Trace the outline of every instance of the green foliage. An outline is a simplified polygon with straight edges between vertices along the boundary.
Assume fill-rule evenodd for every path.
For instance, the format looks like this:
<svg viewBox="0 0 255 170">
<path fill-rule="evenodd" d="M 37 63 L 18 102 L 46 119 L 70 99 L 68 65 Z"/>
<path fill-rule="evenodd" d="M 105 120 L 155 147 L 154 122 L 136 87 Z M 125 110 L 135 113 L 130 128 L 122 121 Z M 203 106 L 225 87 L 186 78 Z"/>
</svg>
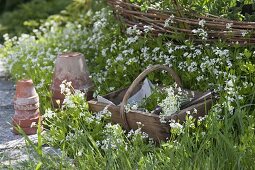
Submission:
<svg viewBox="0 0 255 170">
<path fill-rule="evenodd" d="M 14 10 L 16 8 L 21 4 L 24 3 L 31 1 L 32 0 L 0 0 L 0 15 L 2 12 Z"/>
<path fill-rule="evenodd" d="M 40 24 L 42 19 L 46 19 L 49 16 L 58 13 L 66 7 L 71 1 L 72 0 L 33 0 L 33 1 L 26 3 L 20 5 L 19 8 L 13 11 L 3 13 L 0 17 L 0 42 L 3 41 L 2 36 L 7 33 L 12 37 L 16 35 L 17 36 L 18 36 L 22 33 L 27 33 L 31 32 L 34 28 L 37 28 Z"/>
<path fill-rule="evenodd" d="M 140 103 L 139 108 L 144 108 L 150 112 L 154 110 L 155 110 L 156 106 L 158 106 L 159 103 L 161 103 L 161 101 L 167 97 L 167 93 L 156 88 L 154 90 L 153 88 L 152 94 L 148 97 L 146 98 Z"/>
</svg>

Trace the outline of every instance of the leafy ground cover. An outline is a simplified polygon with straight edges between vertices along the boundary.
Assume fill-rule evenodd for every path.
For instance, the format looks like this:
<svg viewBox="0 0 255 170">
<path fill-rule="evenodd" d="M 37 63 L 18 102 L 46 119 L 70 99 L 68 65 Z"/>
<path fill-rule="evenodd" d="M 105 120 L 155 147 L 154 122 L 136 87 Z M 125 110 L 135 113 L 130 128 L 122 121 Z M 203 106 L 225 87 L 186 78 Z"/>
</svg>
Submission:
<svg viewBox="0 0 255 170">
<path fill-rule="evenodd" d="M 188 40 L 178 44 L 171 42 L 166 35 L 160 35 L 156 38 L 150 36 L 151 27 L 147 27 L 142 31 L 134 27 L 126 28 L 114 18 L 112 11 L 107 6 L 104 1 L 83 1 L 86 3 L 74 3 L 68 6 L 64 14 L 56 15 L 51 17 L 30 35 L 26 34 L 12 38 L 5 35 L 5 42 L 0 54 L 8 63 L 8 69 L 14 79 L 32 78 L 34 82 L 41 101 L 41 112 L 45 115 L 48 131 L 42 142 L 61 148 L 64 156 L 57 161 L 48 161 L 47 155 L 40 153 L 41 157 L 28 165 L 32 168 L 38 167 L 45 168 L 67 168 L 64 161 L 66 156 L 74 159 L 74 168 L 81 169 L 191 169 L 252 169 L 255 160 L 254 109 L 254 77 L 255 69 L 254 62 L 255 52 L 252 46 L 243 47 L 237 44 L 230 46 L 222 41 L 212 44 L 195 44 Z M 62 109 L 53 110 L 50 105 L 51 99 L 50 87 L 55 58 L 59 54 L 68 51 L 78 51 L 85 55 L 94 82 L 97 88 L 96 93 L 102 95 L 114 90 L 128 86 L 142 70 L 153 64 L 163 64 L 173 67 L 180 76 L 185 88 L 204 91 L 213 88 L 220 94 L 220 98 L 205 118 L 201 118 L 195 125 L 195 121 L 191 116 L 187 116 L 187 122 L 183 125 L 179 125 L 175 122 L 171 123 L 171 137 L 167 142 L 163 142 L 158 146 L 139 129 L 128 132 L 124 132 L 119 125 L 114 125 L 109 122 L 110 113 L 106 110 L 99 113 L 90 113 L 80 91 L 73 94 L 67 94 L 67 102 Z M 151 74 L 149 78 L 155 81 L 162 80 L 166 84 L 171 80 L 163 74 Z M 67 84 L 65 88 L 71 88 Z"/>
</svg>

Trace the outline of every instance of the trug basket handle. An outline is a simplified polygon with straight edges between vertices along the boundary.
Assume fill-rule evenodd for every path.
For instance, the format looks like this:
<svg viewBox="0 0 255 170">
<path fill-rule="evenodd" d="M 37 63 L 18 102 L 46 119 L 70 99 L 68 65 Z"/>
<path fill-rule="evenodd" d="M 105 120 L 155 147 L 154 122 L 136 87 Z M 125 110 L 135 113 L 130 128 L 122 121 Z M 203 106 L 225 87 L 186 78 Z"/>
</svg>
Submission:
<svg viewBox="0 0 255 170">
<path fill-rule="evenodd" d="M 130 129 L 125 110 L 125 105 L 127 105 L 127 102 L 129 98 L 133 91 L 139 84 L 149 73 L 159 70 L 163 70 L 167 71 L 168 74 L 172 77 L 179 87 L 182 87 L 181 80 L 174 70 L 171 68 L 167 66 L 161 65 L 153 65 L 155 66 L 151 66 L 143 71 L 133 82 L 128 89 L 125 94 L 123 98 L 122 102 L 120 106 L 120 110 L 121 118 L 123 119 L 125 128 L 128 129 Z"/>
</svg>

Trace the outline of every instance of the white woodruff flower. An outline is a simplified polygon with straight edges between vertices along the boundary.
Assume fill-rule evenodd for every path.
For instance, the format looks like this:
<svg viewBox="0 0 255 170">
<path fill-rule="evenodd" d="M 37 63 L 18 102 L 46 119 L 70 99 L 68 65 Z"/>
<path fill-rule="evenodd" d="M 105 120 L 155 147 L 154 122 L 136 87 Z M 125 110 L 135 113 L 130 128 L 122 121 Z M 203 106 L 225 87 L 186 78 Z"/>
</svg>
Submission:
<svg viewBox="0 0 255 170">
<path fill-rule="evenodd" d="M 204 28 L 206 21 L 203 19 L 199 21 L 199 25 L 203 28 Z"/>
<path fill-rule="evenodd" d="M 36 85 L 36 88 L 39 89 L 44 87 L 45 81 L 46 80 L 42 79 L 39 84 Z"/>
<path fill-rule="evenodd" d="M 129 45 L 134 43 L 140 38 L 137 36 L 133 36 L 135 37 L 128 37 L 126 41 L 126 44 Z"/>
<path fill-rule="evenodd" d="M 201 132 L 201 135 L 204 137 L 206 134 L 206 132 Z"/>
<path fill-rule="evenodd" d="M 106 57 L 107 54 L 106 53 L 108 49 L 103 49 L 101 53 L 103 57 Z"/>
<path fill-rule="evenodd" d="M 241 31 L 242 38 L 243 37 L 244 37 L 250 32 L 246 31 Z"/>
<path fill-rule="evenodd" d="M 174 120 L 170 120 L 169 126 L 171 127 L 171 132 L 179 135 L 183 133 L 184 133 L 184 129 L 183 125 L 182 125 Z"/>
<path fill-rule="evenodd" d="M 60 84 L 61 94 L 63 94 L 65 90 L 65 84 Z"/>
<path fill-rule="evenodd" d="M 169 18 L 165 20 L 164 27 L 169 27 L 171 23 L 172 25 L 174 22 L 174 15 L 172 14 Z"/>
<path fill-rule="evenodd" d="M 229 80 L 228 82 L 227 80 L 227 86 L 229 87 L 233 87 L 234 85 L 233 80 Z"/>
<path fill-rule="evenodd" d="M 204 76 L 202 75 L 199 76 L 195 79 L 199 82 L 204 79 Z"/>
<path fill-rule="evenodd" d="M 101 149 L 105 150 L 106 151 L 110 149 L 112 149 L 116 150 L 121 146 L 125 146 L 126 144 L 122 137 L 123 133 L 123 132 L 120 126 L 116 124 L 114 125 L 110 124 L 112 123 L 107 123 L 109 124 L 106 124 L 104 130 L 103 129 L 104 138 L 105 139 L 100 142 Z"/>
<path fill-rule="evenodd" d="M 228 75 L 229 80 L 226 81 L 226 86 L 225 84 L 224 90 L 226 93 L 225 98 L 225 102 L 222 103 L 223 106 L 227 109 L 228 109 L 228 110 L 231 115 L 234 114 L 235 103 L 239 100 L 243 100 L 243 95 L 242 97 L 239 93 L 240 87 L 239 87 L 235 85 L 236 81 L 236 76 L 230 75 Z"/>
<path fill-rule="evenodd" d="M 71 91 L 70 88 L 66 87 L 64 91 L 65 95 L 71 95 Z"/>
<path fill-rule="evenodd" d="M 199 28 L 197 29 L 193 29 L 192 32 L 193 33 L 199 36 L 199 38 L 200 36 L 202 40 L 207 40 L 208 36 L 208 33 L 203 29 Z"/>
<path fill-rule="evenodd" d="M 144 28 L 144 32 L 147 33 L 154 30 L 155 29 L 151 26 L 149 26 L 145 25 Z"/>
<path fill-rule="evenodd" d="M 133 104 L 131 107 L 132 110 L 137 110 L 138 108 L 138 104 Z"/>
<path fill-rule="evenodd" d="M 74 97 L 72 96 L 65 96 L 65 98 L 63 102 L 63 106 L 70 108 L 75 108 L 75 103 L 74 103 L 72 98 Z"/>
<path fill-rule="evenodd" d="M 67 87 L 71 87 L 72 86 L 72 82 L 66 82 Z"/>
<path fill-rule="evenodd" d="M 85 93 L 79 90 L 74 90 L 74 95 L 73 93 L 74 96 L 80 98 L 78 99 L 83 99 L 85 97 Z"/>
<path fill-rule="evenodd" d="M 162 116 L 168 116 L 174 113 L 175 113 L 180 110 L 180 104 L 184 102 L 190 100 L 188 96 L 188 92 L 183 90 L 175 84 L 174 87 L 170 86 L 170 87 L 165 89 L 166 93 L 167 93 L 167 97 L 161 101 L 161 103 L 157 104 L 162 108 L 163 114 L 162 112 Z"/>
<path fill-rule="evenodd" d="M 233 23 L 226 23 L 226 29 L 230 30 L 231 28 L 232 30 Z"/>
<path fill-rule="evenodd" d="M 43 116 L 45 118 L 49 118 L 50 119 L 52 118 L 57 114 L 54 112 L 50 109 L 46 109 L 46 110 Z"/>
<path fill-rule="evenodd" d="M 66 96 L 71 95 L 71 89 L 69 88 L 72 88 L 72 83 L 71 82 L 67 82 L 65 79 L 62 83 L 63 84 L 60 84 L 61 95 L 62 94 L 64 94 Z"/>
<path fill-rule="evenodd" d="M 142 30 L 141 32 L 137 27 L 137 25 L 132 26 L 134 27 L 128 27 L 126 31 L 127 34 L 130 35 L 141 35 L 142 34 Z"/>
<path fill-rule="evenodd" d="M 175 122 L 172 122 L 169 124 L 171 128 L 178 129 L 182 129 L 183 127 L 184 126 L 179 123 Z"/>
<path fill-rule="evenodd" d="M 178 111 L 179 107 L 178 103 L 178 99 L 176 97 L 174 93 L 174 89 L 171 87 L 166 89 L 167 95 L 167 96 L 164 100 L 163 99 L 161 103 L 159 103 L 159 106 L 161 106 L 163 111 L 164 115 L 170 115 Z"/>
</svg>

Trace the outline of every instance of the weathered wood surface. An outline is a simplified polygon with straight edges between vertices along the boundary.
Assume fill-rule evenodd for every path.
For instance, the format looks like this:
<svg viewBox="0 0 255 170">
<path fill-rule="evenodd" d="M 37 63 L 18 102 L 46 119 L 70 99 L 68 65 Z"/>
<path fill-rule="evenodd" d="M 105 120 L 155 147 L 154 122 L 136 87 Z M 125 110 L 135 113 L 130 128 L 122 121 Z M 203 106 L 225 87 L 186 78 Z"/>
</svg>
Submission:
<svg viewBox="0 0 255 170">
<path fill-rule="evenodd" d="M 161 123 L 160 121 L 160 117 L 157 115 L 149 113 L 138 111 L 134 111 L 132 110 L 127 113 L 126 112 L 127 120 L 131 129 L 138 129 L 137 122 L 141 122 L 144 126 L 143 125 L 142 130 L 146 133 L 152 138 L 157 141 L 164 140 L 170 135 L 170 128 L 169 123 Z M 197 114 L 192 114 L 193 117 L 196 118 L 205 116 L 208 112 L 212 105 L 213 101 L 212 98 L 201 103 L 192 106 L 178 112 L 170 116 L 165 117 L 165 120 L 174 120 L 177 122 L 183 123 L 186 119 L 187 111 L 193 112 L 194 108 L 198 109 L 197 110 Z M 106 107 L 108 107 L 108 110 L 112 113 L 111 120 L 113 123 L 117 123 L 124 127 L 125 129 L 123 118 L 121 117 L 120 110 L 120 106 L 116 106 L 110 105 L 96 101 L 97 100 L 92 100 L 88 102 L 90 110 L 94 112 L 98 112 L 103 110 Z M 111 93 L 105 96 L 104 97 L 112 101 L 114 102 L 112 103 L 119 104 L 122 100 L 122 98 L 125 93 L 126 89 L 123 89 L 116 92 Z M 202 94 L 201 92 L 195 92 L 195 96 L 198 96 Z"/>
</svg>

